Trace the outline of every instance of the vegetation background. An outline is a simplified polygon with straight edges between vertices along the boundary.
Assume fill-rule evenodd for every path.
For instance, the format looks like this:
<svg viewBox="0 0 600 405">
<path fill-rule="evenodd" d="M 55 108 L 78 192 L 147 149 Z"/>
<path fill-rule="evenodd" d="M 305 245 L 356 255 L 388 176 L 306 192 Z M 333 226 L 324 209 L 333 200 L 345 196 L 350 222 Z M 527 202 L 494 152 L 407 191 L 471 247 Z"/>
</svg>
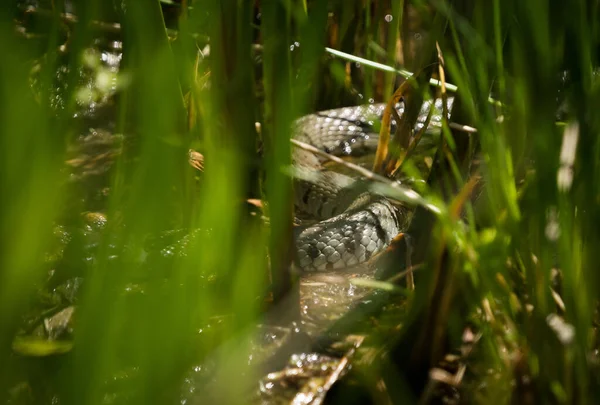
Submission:
<svg viewBox="0 0 600 405">
<path fill-rule="evenodd" d="M 205 0 L 104 2 L 96 0 L 63 2 L 38 0 L 6 3 L 0 10 L 0 228 L 0 400 L 5 403 L 172 403 L 181 400 L 182 383 L 193 364 L 200 364 L 192 397 L 197 403 L 248 403 L 248 389 L 261 374 L 240 355 L 238 340 L 269 313 L 297 311 L 297 281 L 286 270 L 292 258 L 292 182 L 282 169 L 290 165 L 290 128 L 294 118 L 316 110 L 388 99 L 402 79 L 394 68 L 418 72 L 417 83 L 443 78 L 458 87 L 452 121 L 478 129 L 472 134 L 444 125 L 444 147 L 439 150 L 426 186 L 418 191 L 438 212 L 418 206 L 409 231 L 416 247 L 414 262 L 424 266 L 396 325 L 380 334 L 381 359 L 356 368 L 368 402 L 417 401 L 444 355 L 464 343 L 465 331 L 475 331 L 474 355 L 461 357 L 468 374 L 454 385 L 462 402 L 593 403 L 599 395 L 597 314 L 600 283 L 596 247 L 600 237 L 599 83 L 597 73 L 600 40 L 598 0 L 386 1 Z M 66 186 L 71 174 L 64 166 L 87 118 L 80 118 L 82 70 L 91 68 L 85 50 L 120 37 L 123 54 L 114 104 L 114 133 L 127 135 L 108 177 L 110 192 L 99 204 L 81 189 Z M 75 302 L 77 310 L 74 340 L 55 340 L 34 334 L 41 320 Z M 148 235 L 162 235 L 172 229 L 199 229 L 175 257 L 146 257 Z M 248 212 L 247 198 L 261 198 L 268 209 L 269 229 Z M 207 158 L 201 175 L 187 165 L 188 148 L 200 149 Z M 470 203 L 473 173 L 483 179 L 482 197 Z M 101 209 L 110 221 L 90 224 L 82 213 Z M 61 291 L 84 278 L 71 302 Z M 344 318 L 359 325 L 362 315 L 356 310 Z M 217 352 L 220 365 L 218 376 L 209 367 Z M 389 271 L 397 274 L 405 261 L 399 257 Z M 331 401 L 350 403 L 343 389 Z M 400 303 L 398 294 L 384 299 Z M 333 57 L 335 50 L 351 56 Z"/>
</svg>

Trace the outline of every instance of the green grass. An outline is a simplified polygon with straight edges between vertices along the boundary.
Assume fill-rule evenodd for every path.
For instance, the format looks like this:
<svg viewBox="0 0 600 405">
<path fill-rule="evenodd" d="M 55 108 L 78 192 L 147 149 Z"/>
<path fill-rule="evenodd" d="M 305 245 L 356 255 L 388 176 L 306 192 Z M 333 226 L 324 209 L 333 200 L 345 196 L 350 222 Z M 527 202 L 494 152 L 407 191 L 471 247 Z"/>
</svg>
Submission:
<svg viewBox="0 0 600 405">
<path fill-rule="evenodd" d="M 290 164 L 290 124 L 294 118 L 320 108 L 387 100 L 406 70 L 398 63 L 397 40 L 407 47 L 412 37 L 402 27 L 419 14 L 425 39 L 417 56 L 404 51 L 404 65 L 423 70 L 421 85 L 438 80 L 435 41 L 442 50 L 447 86 L 458 98 L 451 120 L 479 130 L 470 136 L 444 126 L 445 147 L 438 151 L 430 179 L 418 192 L 440 210 L 417 209 L 410 230 L 416 242 L 413 264 L 423 263 L 403 313 L 391 321 L 403 326 L 372 334 L 386 356 L 358 368 L 355 378 L 363 383 L 375 404 L 384 401 L 374 388 L 381 377 L 391 400 L 424 398 L 428 371 L 459 344 L 466 328 L 480 335 L 471 355 L 463 359 L 468 371 L 460 386 L 463 402 L 518 402 L 593 403 L 600 389 L 597 361 L 599 204 L 600 121 L 596 118 L 600 92 L 596 71 L 599 46 L 598 2 L 577 0 L 558 5 L 539 0 L 478 2 L 433 0 L 429 2 L 323 2 L 263 1 L 258 11 L 248 2 L 221 1 L 183 2 L 184 6 L 125 0 L 125 12 L 99 1 L 77 1 L 77 21 L 63 18 L 58 2 L 40 2 L 48 12 L 42 16 L 6 7 L 0 12 L 0 98 L 0 402 L 90 404 L 110 402 L 106 393 L 118 393 L 113 403 L 173 403 L 180 400 L 182 380 L 193 365 L 219 363 L 219 379 L 197 372 L 199 380 L 212 382 L 195 399 L 204 403 L 247 403 L 247 392 L 262 374 L 241 355 L 253 328 L 268 314 L 288 320 L 298 315 L 295 277 L 286 271 L 292 256 L 292 184 L 284 169 Z M 94 241 L 93 260 L 85 260 L 89 238 L 81 214 L 91 202 L 67 185 L 68 146 L 81 134 L 81 120 L 75 120 L 83 52 L 97 37 L 116 35 L 99 29 L 97 22 L 118 20 L 123 41 L 122 85 L 115 107 L 115 131 L 133 138 L 111 172 L 104 210 L 109 221 Z M 85 280 L 77 295 L 74 345 L 29 339 L 34 328 L 27 323 L 69 303 L 53 288 L 76 274 Z M 201 229 L 171 259 L 143 258 L 149 239 L 173 229 Z M 61 108 L 52 107 L 61 44 L 67 44 L 67 75 L 62 79 Z M 468 178 L 476 149 L 484 186 L 480 198 L 470 198 Z M 245 199 L 262 198 L 270 221 L 268 228 L 250 214 Z M 189 147 L 201 150 L 206 159 L 203 174 L 192 171 L 186 161 Z M 73 233 L 57 249 L 56 224 L 66 225 Z M 15 31 L 14 15 L 25 21 L 28 37 Z M 401 271 L 406 260 L 399 258 L 388 266 L 389 275 Z M 359 323 L 369 316 L 353 311 L 344 321 Z M 557 126 L 558 92 L 567 109 Z M 40 62 L 33 90 L 30 70 Z M 385 303 L 397 303 L 399 298 L 386 294 Z M 208 57 L 197 54 L 209 42 Z M 260 135 L 255 132 L 255 121 L 263 123 Z M 162 14 L 170 18 L 167 32 Z"/>
</svg>

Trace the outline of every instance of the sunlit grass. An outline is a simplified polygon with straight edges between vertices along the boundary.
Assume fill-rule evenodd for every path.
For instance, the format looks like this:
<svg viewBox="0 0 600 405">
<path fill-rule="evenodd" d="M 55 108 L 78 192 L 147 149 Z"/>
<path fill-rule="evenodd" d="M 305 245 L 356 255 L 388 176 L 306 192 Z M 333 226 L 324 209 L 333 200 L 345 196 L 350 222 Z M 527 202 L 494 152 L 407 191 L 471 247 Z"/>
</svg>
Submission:
<svg viewBox="0 0 600 405">
<path fill-rule="evenodd" d="M 389 97 L 396 74 L 406 78 L 413 74 L 397 64 L 397 39 L 409 43 L 397 29 L 406 22 L 405 1 L 388 9 L 370 2 L 263 2 L 258 20 L 252 5 L 210 1 L 181 13 L 177 38 L 168 39 L 159 2 L 147 4 L 127 0 L 126 11 L 111 12 L 103 2 L 77 2 L 79 21 L 69 28 L 57 8 L 48 14 L 44 35 L 28 39 L 15 33 L 13 15 L 4 10 L 0 16 L 0 41 L 5 59 L 0 68 L 0 150 L 2 169 L 0 173 L 0 399 L 17 398 L 20 403 L 44 403 L 55 397 L 68 404 L 107 403 L 106 393 L 119 392 L 116 403 L 175 403 L 181 399 L 181 381 L 196 365 L 219 363 L 215 376 L 202 376 L 207 391 L 192 395 L 200 403 L 248 403 L 245 396 L 264 372 L 246 359 L 250 338 L 265 313 L 278 313 L 284 323 L 298 316 L 295 278 L 286 271 L 293 255 L 289 136 L 292 120 L 324 103 L 331 107 Z M 598 390 L 596 321 L 600 278 L 597 274 L 599 145 L 597 58 L 597 4 L 582 0 L 558 7 L 539 0 L 524 3 L 496 2 L 459 5 L 436 0 L 427 8 L 415 8 L 437 25 L 423 52 L 431 57 L 421 68 L 437 63 L 434 45 L 438 42 L 445 63 L 446 89 L 456 94 L 452 120 L 477 129 L 471 135 L 443 125 L 445 147 L 438 151 L 428 183 L 415 192 L 373 183 L 375 190 L 417 208 L 409 232 L 415 232 L 415 259 L 422 258 L 414 292 L 384 281 L 356 281 L 377 290 L 388 291 L 387 304 L 400 301 L 394 290 L 409 298 L 399 326 L 373 335 L 386 355 L 358 370 L 368 391 L 383 380 L 393 401 L 428 394 L 410 391 L 446 353 L 459 347 L 466 329 L 479 335 L 472 357 L 463 359 L 474 372 L 461 387 L 465 402 L 535 398 L 542 402 L 592 402 Z M 84 280 L 76 302 L 76 324 L 73 345 L 24 339 L 24 319 L 38 303 L 50 271 L 61 272 L 61 259 L 49 258 L 55 225 L 63 220 L 83 227 L 80 212 L 64 212 L 68 202 L 82 197 L 64 185 L 69 181 L 64 166 L 68 146 L 80 136 L 75 115 L 83 53 L 97 35 L 90 24 L 109 15 L 118 17 L 123 41 L 122 83 L 115 109 L 115 128 L 133 139 L 112 169 L 105 211 L 108 223 L 96 242 L 93 259 L 74 263 Z M 69 31 L 68 67 L 61 108 L 50 107 L 65 31 Z M 195 231 L 186 244 L 165 243 L 169 258 L 148 251 L 148 241 L 174 229 Z M 205 172 L 197 173 L 186 162 L 191 145 L 205 155 Z M 245 200 L 262 198 L 268 226 L 251 214 Z M 568 105 L 563 127 L 555 125 L 558 89 Z M 30 71 L 39 57 L 41 69 L 34 90 L 30 85 Z M 71 238 L 67 244 L 73 257 L 88 256 Z M 367 310 L 348 314 L 349 322 L 371 319 Z M 403 271 L 404 258 L 391 263 L 388 275 Z M 22 372 L 21 360 L 30 357 L 41 361 Z M 261 43 L 258 69 L 251 48 Z M 439 74 L 423 80 L 439 88 Z M 481 175 L 482 193 L 470 178 Z M 386 396 L 371 392 L 375 404 Z"/>
</svg>

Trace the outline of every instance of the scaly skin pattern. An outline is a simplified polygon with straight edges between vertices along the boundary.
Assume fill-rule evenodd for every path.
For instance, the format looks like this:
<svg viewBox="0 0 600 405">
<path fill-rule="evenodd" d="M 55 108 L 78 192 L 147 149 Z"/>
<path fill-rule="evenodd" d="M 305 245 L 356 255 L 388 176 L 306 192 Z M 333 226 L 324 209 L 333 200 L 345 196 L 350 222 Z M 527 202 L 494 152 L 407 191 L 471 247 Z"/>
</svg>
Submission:
<svg viewBox="0 0 600 405">
<path fill-rule="evenodd" d="M 396 207 L 384 197 L 370 194 L 361 189 L 359 181 L 345 175 L 324 169 L 318 156 L 295 147 L 293 154 L 293 161 L 298 177 L 295 181 L 295 205 L 297 210 L 322 222 L 300 229 L 296 235 L 296 264 L 304 271 L 323 271 L 350 268 L 364 263 L 387 247 L 393 238 L 408 226 L 408 209 Z M 376 149 L 378 136 L 373 129 L 374 122 L 381 119 L 385 104 L 373 104 L 329 110 L 299 118 L 294 125 L 294 138 L 335 155 L 351 155 L 372 152 Z M 430 104 L 424 103 L 415 130 L 423 128 Z M 430 121 L 440 121 L 441 100 L 436 100 L 436 112 Z M 400 116 L 404 109 L 401 103 L 395 106 Z M 392 134 L 395 125 L 392 121 Z"/>
<path fill-rule="evenodd" d="M 300 233 L 296 241 L 298 259 L 298 265 L 305 270 L 319 271 L 348 268 L 363 263 L 376 254 L 380 252 L 388 246 L 392 238 L 400 232 L 399 223 L 396 210 L 389 201 L 382 198 L 362 207 L 351 210 L 307 228 Z"/>
</svg>

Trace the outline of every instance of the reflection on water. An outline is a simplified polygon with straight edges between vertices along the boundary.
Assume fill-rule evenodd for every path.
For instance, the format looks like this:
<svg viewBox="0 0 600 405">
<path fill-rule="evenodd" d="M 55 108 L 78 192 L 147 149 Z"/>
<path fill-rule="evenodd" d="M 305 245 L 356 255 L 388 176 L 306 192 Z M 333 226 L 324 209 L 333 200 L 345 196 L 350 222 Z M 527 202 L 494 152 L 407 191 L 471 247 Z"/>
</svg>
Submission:
<svg viewBox="0 0 600 405">
<path fill-rule="evenodd" d="M 320 331 L 326 328 L 334 321 L 338 319 L 354 305 L 367 295 L 373 289 L 356 286 L 350 282 L 355 278 L 373 278 L 374 271 L 369 269 L 358 269 L 358 271 L 334 272 L 308 274 L 302 277 L 300 288 L 300 305 L 302 320 L 308 333 Z"/>
</svg>

